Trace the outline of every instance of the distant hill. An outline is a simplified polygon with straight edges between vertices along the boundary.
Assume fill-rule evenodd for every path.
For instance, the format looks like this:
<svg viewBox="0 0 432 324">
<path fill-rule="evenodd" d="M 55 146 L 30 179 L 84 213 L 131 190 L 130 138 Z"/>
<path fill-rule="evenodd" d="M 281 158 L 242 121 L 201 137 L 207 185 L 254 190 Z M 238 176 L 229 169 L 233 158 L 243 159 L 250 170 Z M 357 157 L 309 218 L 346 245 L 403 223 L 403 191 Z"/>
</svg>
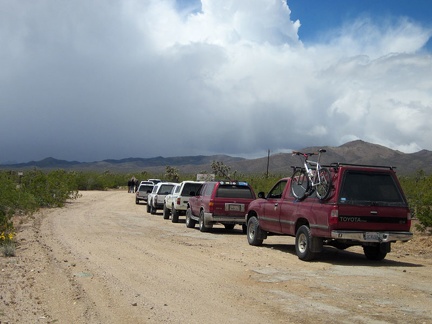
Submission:
<svg viewBox="0 0 432 324">
<path fill-rule="evenodd" d="M 182 173 L 193 174 L 211 170 L 211 161 L 220 161 L 231 168 L 232 172 L 251 174 L 265 174 L 268 166 L 269 173 L 285 175 L 290 175 L 292 165 L 300 165 L 301 161 L 298 156 L 293 156 L 289 153 L 273 154 L 268 160 L 267 156 L 256 159 L 247 159 L 225 155 L 169 157 L 139 158 L 127 158 L 119 160 L 106 160 L 94 162 L 83 162 L 58 160 L 52 157 L 41 160 L 18 164 L 0 165 L 0 169 L 7 169 L 20 170 L 36 168 L 46 170 L 58 169 L 88 171 L 106 171 L 130 173 L 137 172 L 164 173 L 166 166 L 176 167 Z M 319 148 L 323 148 L 328 151 L 322 155 L 322 164 L 329 164 L 333 162 L 340 162 L 373 165 L 395 166 L 398 174 L 411 174 L 421 169 L 428 174 L 432 173 L 432 152 L 425 150 L 414 153 L 408 154 L 379 145 L 357 140 L 335 147 L 326 146 L 320 147 L 308 147 L 300 150 L 304 152 L 315 152 Z"/>
</svg>

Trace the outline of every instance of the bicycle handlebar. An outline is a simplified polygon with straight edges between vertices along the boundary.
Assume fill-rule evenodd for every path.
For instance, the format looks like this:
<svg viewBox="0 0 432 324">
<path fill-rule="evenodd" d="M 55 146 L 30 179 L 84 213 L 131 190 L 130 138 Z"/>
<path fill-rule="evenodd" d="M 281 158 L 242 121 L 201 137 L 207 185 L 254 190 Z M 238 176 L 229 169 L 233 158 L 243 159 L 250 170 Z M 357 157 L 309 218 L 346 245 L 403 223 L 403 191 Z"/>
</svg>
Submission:
<svg viewBox="0 0 432 324">
<path fill-rule="evenodd" d="M 319 149 L 318 152 L 304 153 L 297 151 L 292 151 L 292 155 L 302 155 L 306 157 L 322 153 L 324 153 L 327 151 L 324 149 Z"/>
</svg>

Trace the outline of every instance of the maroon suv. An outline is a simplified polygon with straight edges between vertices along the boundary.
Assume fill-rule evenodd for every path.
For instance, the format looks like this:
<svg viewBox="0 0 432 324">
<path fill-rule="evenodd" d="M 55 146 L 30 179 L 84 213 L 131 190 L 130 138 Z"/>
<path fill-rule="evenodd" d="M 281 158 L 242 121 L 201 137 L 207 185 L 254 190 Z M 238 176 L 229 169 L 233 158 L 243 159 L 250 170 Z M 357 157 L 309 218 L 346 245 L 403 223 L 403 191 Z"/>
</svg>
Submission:
<svg viewBox="0 0 432 324">
<path fill-rule="evenodd" d="M 254 191 L 248 183 L 237 181 L 214 181 L 210 182 L 205 182 L 196 193 L 191 193 L 186 212 L 186 227 L 193 228 L 198 221 L 200 231 L 205 232 L 211 229 L 215 223 L 219 223 L 224 225 L 226 229 L 233 229 L 236 224 L 242 225 L 243 231 L 246 232 L 245 219 L 245 214 L 250 202 L 256 198 Z"/>
</svg>

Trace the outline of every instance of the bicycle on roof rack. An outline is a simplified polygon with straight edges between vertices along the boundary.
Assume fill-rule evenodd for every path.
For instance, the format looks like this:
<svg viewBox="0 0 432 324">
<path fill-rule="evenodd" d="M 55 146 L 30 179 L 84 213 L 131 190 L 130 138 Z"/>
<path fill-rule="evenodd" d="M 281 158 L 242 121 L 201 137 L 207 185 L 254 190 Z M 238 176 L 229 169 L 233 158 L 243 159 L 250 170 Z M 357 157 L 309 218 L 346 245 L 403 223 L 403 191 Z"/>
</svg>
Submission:
<svg viewBox="0 0 432 324">
<path fill-rule="evenodd" d="M 302 156 L 303 167 L 292 166 L 293 170 L 293 174 L 291 178 L 291 191 L 294 197 L 298 199 L 302 199 L 311 194 L 315 191 L 317 196 L 321 201 L 327 198 L 330 192 L 332 181 L 332 177 L 330 171 L 326 168 L 321 166 L 320 161 L 321 153 L 325 153 L 326 149 L 319 149 L 318 153 L 304 153 L 296 151 L 292 151 L 292 155 Z M 315 155 L 318 154 L 318 158 L 316 162 L 309 159 L 309 157 Z"/>
</svg>

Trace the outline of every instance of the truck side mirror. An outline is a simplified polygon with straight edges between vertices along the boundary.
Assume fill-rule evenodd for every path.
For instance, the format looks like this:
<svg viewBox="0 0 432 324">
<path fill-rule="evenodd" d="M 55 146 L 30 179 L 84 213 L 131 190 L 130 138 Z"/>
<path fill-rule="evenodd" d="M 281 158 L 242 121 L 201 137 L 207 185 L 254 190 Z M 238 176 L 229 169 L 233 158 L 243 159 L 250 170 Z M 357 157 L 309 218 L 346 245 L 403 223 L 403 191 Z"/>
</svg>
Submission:
<svg viewBox="0 0 432 324">
<path fill-rule="evenodd" d="M 265 193 L 263 192 L 259 192 L 258 194 L 258 198 L 266 199 L 265 198 Z"/>
</svg>

